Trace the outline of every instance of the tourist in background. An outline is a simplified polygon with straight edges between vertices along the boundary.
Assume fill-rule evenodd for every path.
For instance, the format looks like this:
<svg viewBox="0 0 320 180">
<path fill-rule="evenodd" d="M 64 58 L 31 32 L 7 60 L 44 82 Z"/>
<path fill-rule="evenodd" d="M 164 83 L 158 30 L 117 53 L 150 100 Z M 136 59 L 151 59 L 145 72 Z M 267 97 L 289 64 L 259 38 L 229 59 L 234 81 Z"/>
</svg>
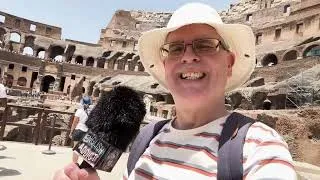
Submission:
<svg viewBox="0 0 320 180">
<path fill-rule="evenodd" d="M 92 101 L 91 97 L 87 96 L 85 96 L 81 99 L 80 103 L 81 105 L 80 106 L 75 113 L 72 124 L 71 129 L 69 136 L 75 143 L 75 144 L 82 139 L 82 138 L 88 130 L 88 128 L 85 124 L 88 118 L 88 116 L 93 108 Z M 74 163 L 77 163 L 78 159 L 78 155 L 75 153 L 73 153 L 73 157 L 72 159 Z"/>
</svg>

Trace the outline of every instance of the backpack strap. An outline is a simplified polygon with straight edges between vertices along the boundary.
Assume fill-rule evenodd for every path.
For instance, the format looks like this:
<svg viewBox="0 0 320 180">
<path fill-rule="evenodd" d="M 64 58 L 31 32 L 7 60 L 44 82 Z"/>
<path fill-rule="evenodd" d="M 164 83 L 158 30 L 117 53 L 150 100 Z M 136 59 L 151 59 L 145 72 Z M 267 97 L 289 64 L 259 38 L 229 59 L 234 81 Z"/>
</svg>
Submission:
<svg viewBox="0 0 320 180">
<path fill-rule="evenodd" d="M 252 119 L 241 114 L 233 112 L 227 119 L 223 127 L 219 142 L 218 159 L 217 165 L 218 169 L 217 179 L 221 180 L 225 179 L 230 180 L 236 180 L 243 179 L 243 166 L 242 162 L 243 156 L 243 147 L 245 140 L 246 135 L 249 128 L 255 121 Z"/>
<path fill-rule="evenodd" d="M 150 123 L 143 128 L 141 130 L 137 137 L 135 139 L 131 148 L 129 155 L 127 164 L 128 176 L 130 175 L 141 155 L 142 155 L 149 145 L 150 141 L 155 137 L 164 125 L 170 121 L 171 120 L 165 120 L 161 121 L 155 122 Z"/>
</svg>

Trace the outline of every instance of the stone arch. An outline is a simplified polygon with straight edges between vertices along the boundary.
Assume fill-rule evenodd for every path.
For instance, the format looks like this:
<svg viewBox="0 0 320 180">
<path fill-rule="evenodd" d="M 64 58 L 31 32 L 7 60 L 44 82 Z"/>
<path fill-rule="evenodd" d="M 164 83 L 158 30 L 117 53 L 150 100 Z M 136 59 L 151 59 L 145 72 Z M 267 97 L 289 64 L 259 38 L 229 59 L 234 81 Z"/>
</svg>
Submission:
<svg viewBox="0 0 320 180">
<path fill-rule="evenodd" d="M 86 91 L 84 87 L 82 87 L 82 93 L 84 94 Z"/>
<path fill-rule="evenodd" d="M 63 60 L 63 56 L 62 55 L 58 55 L 54 58 L 55 62 L 62 62 Z"/>
<path fill-rule="evenodd" d="M 79 55 L 79 57 L 78 55 L 75 59 L 76 64 L 81 64 L 82 66 L 83 62 L 83 57 Z"/>
<path fill-rule="evenodd" d="M 296 60 L 298 57 L 298 51 L 296 50 L 291 50 L 287 52 L 286 52 L 283 57 L 283 61 L 285 61 Z"/>
<path fill-rule="evenodd" d="M 53 90 L 53 86 L 54 86 L 55 79 L 54 77 L 50 75 L 47 75 L 43 77 L 41 85 L 41 91 L 48 92 L 50 91 L 48 90 Z"/>
<path fill-rule="evenodd" d="M 108 69 L 117 69 L 117 67 L 115 67 L 115 65 L 117 61 L 117 59 L 123 55 L 125 53 L 121 52 L 117 52 L 109 59 L 108 60 Z"/>
<path fill-rule="evenodd" d="M 92 57 L 88 57 L 86 61 L 86 66 L 93 67 L 94 63 L 94 58 Z"/>
<path fill-rule="evenodd" d="M 105 64 L 105 59 L 101 58 L 100 57 L 97 61 L 97 67 L 100 68 L 104 68 Z"/>
<path fill-rule="evenodd" d="M 40 47 L 41 48 L 38 48 L 36 55 L 38 58 L 44 59 L 45 57 L 46 50 L 44 48 Z"/>
<path fill-rule="evenodd" d="M 35 37 L 33 36 L 27 36 L 25 39 L 25 44 L 24 45 L 25 47 L 29 47 L 33 48 L 34 46 Z"/>
<path fill-rule="evenodd" d="M 129 63 L 130 63 L 132 59 L 135 54 L 133 53 L 128 53 L 122 58 L 117 60 L 118 70 L 126 70 L 126 68 L 128 71 L 129 67 Z M 126 66 L 126 64 L 127 65 L 127 69 Z"/>
<path fill-rule="evenodd" d="M 64 53 L 64 48 L 60 46 L 53 46 L 49 48 L 49 58 L 54 59 L 58 56 L 61 55 L 65 54 Z"/>
<path fill-rule="evenodd" d="M 6 30 L 2 28 L 0 28 L 0 47 L 3 48 L 5 47 L 5 38 Z"/>
<path fill-rule="evenodd" d="M 141 72 L 145 71 L 145 69 L 141 61 L 139 61 L 137 65 L 138 65 L 138 71 L 143 71 Z"/>
<path fill-rule="evenodd" d="M 33 50 L 31 47 L 24 47 L 23 49 L 23 53 L 21 54 L 26 55 L 34 56 L 33 55 L 34 51 Z"/>
<path fill-rule="evenodd" d="M 263 65 L 261 66 L 269 66 L 276 65 L 278 63 L 278 59 L 276 55 L 274 54 L 267 54 L 262 60 L 261 64 Z"/>
<path fill-rule="evenodd" d="M 93 96 L 95 97 L 99 97 L 100 93 L 100 89 L 99 88 L 95 88 L 93 92 Z"/>
<path fill-rule="evenodd" d="M 27 79 L 24 77 L 19 77 L 17 81 L 17 85 L 20 86 L 21 86 L 25 87 L 27 83 Z"/>
<path fill-rule="evenodd" d="M 103 57 L 107 58 L 109 55 L 110 57 L 110 55 L 112 51 L 107 51 L 103 53 L 102 57 Z"/>
<path fill-rule="evenodd" d="M 136 55 L 135 57 L 134 55 L 132 61 L 129 62 L 129 71 L 134 71 L 137 64 L 140 59 L 140 56 Z"/>
<path fill-rule="evenodd" d="M 320 56 L 320 45 L 318 44 L 313 44 L 307 47 L 303 50 L 303 57 L 306 58 L 304 57 L 316 56 Z"/>
<path fill-rule="evenodd" d="M 92 96 L 93 92 L 94 85 L 97 83 L 95 81 L 91 81 L 89 84 L 88 88 L 87 93 L 89 96 Z"/>
<path fill-rule="evenodd" d="M 6 86 L 10 88 L 12 87 L 14 79 L 14 76 L 9 74 L 7 74 L 6 79 Z"/>
<path fill-rule="evenodd" d="M 21 41 L 21 35 L 19 33 L 15 32 L 11 32 L 10 35 L 10 41 L 18 43 L 22 42 Z"/>
<path fill-rule="evenodd" d="M 76 46 L 74 45 L 68 45 L 65 55 L 66 59 L 66 62 L 71 62 L 73 56 L 76 49 Z"/>
</svg>

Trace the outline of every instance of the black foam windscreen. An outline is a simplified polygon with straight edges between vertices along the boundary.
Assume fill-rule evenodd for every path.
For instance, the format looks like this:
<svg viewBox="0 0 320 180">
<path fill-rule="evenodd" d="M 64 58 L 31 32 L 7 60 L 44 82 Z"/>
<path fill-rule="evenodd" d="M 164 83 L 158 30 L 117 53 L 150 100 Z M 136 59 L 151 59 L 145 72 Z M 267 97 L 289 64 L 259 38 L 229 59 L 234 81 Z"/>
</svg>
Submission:
<svg viewBox="0 0 320 180">
<path fill-rule="evenodd" d="M 89 163 L 94 168 L 110 171 L 120 156 L 121 152 L 125 151 L 130 143 L 139 131 L 141 123 L 146 113 L 145 105 L 140 95 L 132 89 L 124 86 L 116 86 L 111 91 L 103 93 L 98 102 L 89 115 L 86 124 L 89 130 L 86 134 L 82 141 L 80 141 L 74 149 L 79 155 L 83 156 L 85 161 Z M 87 167 L 83 162 L 82 167 Z"/>
<path fill-rule="evenodd" d="M 142 121 L 146 113 L 145 105 L 138 93 L 132 89 L 124 86 L 117 86 L 110 91 L 102 94 L 97 104 L 91 112 L 86 123 L 87 127 L 93 132 L 97 134 L 101 139 L 107 141 L 120 149 L 125 150 L 128 145 L 139 130 Z"/>
</svg>

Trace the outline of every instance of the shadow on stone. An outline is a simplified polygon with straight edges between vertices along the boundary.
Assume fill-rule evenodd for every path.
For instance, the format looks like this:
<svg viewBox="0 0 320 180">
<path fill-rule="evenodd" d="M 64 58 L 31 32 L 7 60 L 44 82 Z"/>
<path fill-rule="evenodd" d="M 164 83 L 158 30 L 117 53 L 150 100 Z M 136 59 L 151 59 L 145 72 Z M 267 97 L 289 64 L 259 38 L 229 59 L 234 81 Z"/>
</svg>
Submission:
<svg viewBox="0 0 320 180">
<path fill-rule="evenodd" d="M 16 159 L 16 158 L 5 156 L 0 156 L 0 159 Z"/>
<path fill-rule="evenodd" d="M 18 171 L 13 169 L 8 169 L 1 167 L 0 168 L 0 177 L 5 176 L 14 176 L 22 174 Z"/>
<path fill-rule="evenodd" d="M 0 145 L 0 151 L 7 149 L 6 146 L 2 145 Z"/>
</svg>

